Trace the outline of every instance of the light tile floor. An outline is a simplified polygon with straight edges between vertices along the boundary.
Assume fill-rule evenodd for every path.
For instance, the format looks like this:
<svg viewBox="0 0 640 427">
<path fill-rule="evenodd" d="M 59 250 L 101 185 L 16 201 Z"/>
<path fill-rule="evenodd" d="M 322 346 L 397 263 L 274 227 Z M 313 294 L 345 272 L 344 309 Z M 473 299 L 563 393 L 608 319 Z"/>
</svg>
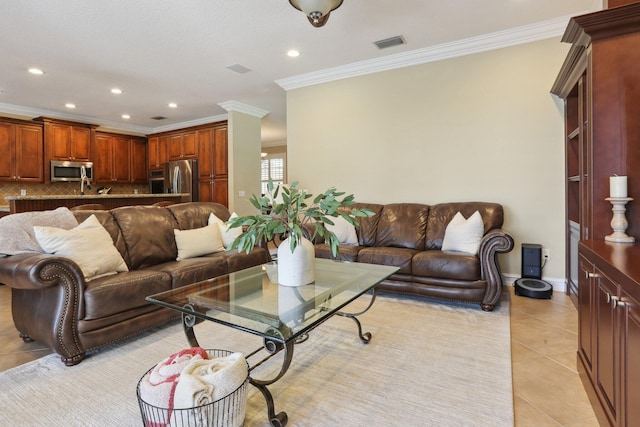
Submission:
<svg viewBox="0 0 640 427">
<path fill-rule="evenodd" d="M 578 375 L 576 367 L 577 332 L 577 311 L 567 295 L 556 292 L 551 300 L 537 300 L 513 295 L 513 288 L 509 286 L 511 301 L 512 357 L 515 419 L 517 427 L 574 426 L 587 427 L 599 425 Z M 11 319 L 10 288 L 0 285 L 0 372 L 51 353 L 40 343 L 22 343 Z"/>
</svg>

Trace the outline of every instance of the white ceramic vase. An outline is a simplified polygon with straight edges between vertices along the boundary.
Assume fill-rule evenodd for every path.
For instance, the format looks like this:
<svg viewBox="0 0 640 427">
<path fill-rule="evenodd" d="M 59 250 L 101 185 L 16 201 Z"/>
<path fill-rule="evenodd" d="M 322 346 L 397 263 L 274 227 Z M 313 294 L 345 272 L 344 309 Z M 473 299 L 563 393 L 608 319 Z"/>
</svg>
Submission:
<svg viewBox="0 0 640 427">
<path fill-rule="evenodd" d="M 315 281 L 315 252 L 313 244 L 307 238 L 302 238 L 300 243 L 293 252 L 291 250 L 289 237 L 279 244 L 277 252 L 278 276 L 278 284 L 286 286 L 300 286 L 309 284 Z"/>
</svg>

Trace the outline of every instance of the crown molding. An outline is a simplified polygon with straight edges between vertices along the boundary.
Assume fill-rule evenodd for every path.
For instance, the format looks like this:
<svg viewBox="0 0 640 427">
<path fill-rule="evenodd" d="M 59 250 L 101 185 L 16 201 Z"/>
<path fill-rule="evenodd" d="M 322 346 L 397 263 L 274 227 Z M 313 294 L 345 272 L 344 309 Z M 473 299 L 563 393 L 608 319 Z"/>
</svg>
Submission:
<svg viewBox="0 0 640 427">
<path fill-rule="evenodd" d="M 549 20 L 475 37 L 463 39 L 426 48 L 409 51 L 370 60 L 362 61 L 346 65 L 277 80 L 274 82 L 286 90 L 290 90 L 343 79 L 375 73 L 457 57 L 508 47 L 556 37 L 562 36 L 569 21 L 574 15 L 568 15 Z"/>
<path fill-rule="evenodd" d="M 223 108 L 227 111 L 236 111 L 260 118 L 262 118 L 268 114 L 269 114 L 269 111 L 253 106 L 236 101 L 231 100 L 223 102 L 217 104 Z"/>
<path fill-rule="evenodd" d="M 0 113 L 11 114 L 31 118 L 43 116 L 65 120 L 86 123 L 90 123 L 113 130 L 144 135 L 158 133 L 216 122 L 220 121 L 227 120 L 228 116 L 227 114 L 202 118 L 190 121 L 182 122 L 164 126 L 154 127 L 137 126 L 124 123 L 105 120 L 88 116 L 77 115 L 42 109 L 38 109 L 5 103 L 0 103 Z"/>
</svg>

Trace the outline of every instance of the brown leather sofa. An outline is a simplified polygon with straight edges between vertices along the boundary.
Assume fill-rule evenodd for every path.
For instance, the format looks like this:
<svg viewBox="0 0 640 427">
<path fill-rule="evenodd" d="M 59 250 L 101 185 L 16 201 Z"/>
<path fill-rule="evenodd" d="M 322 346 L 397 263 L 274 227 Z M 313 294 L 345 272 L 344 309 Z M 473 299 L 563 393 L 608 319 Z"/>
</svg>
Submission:
<svg viewBox="0 0 640 427">
<path fill-rule="evenodd" d="M 114 243 L 130 270 L 86 281 L 78 265 L 69 259 L 49 254 L 24 254 L 10 256 L 0 259 L 0 282 L 12 287 L 12 312 L 15 325 L 25 341 L 35 340 L 48 346 L 60 356 L 65 365 L 72 366 L 82 361 L 87 352 L 163 324 L 180 316 L 178 312 L 145 301 L 146 296 L 271 261 L 266 247 L 255 247 L 252 252 L 224 251 L 178 261 L 174 229 L 187 230 L 206 226 L 211 212 L 226 222 L 230 215 L 225 206 L 215 203 L 193 202 L 162 207 L 152 206 L 133 206 L 116 208 L 111 210 L 82 210 L 73 212 L 79 223 L 94 214 L 110 234 Z"/>
<path fill-rule="evenodd" d="M 492 311 L 500 299 L 503 283 L 497 255 L 511 251 L 514 244 L 512 236 L 502 229 L 504 215 L 502 206 L 495 203 L 470 202 L 466 203 L 447 203 L 432 205 L 406 203 L 381 205 L 377 204 L 358 203 L 352 207 L 367 207 L 377 214 L 368 218 L 358 218 L 359 225 L 357 229 L 358 245 L 340 245 L 338 259 L 346 261 L 390 265 L 400 267 L 399 271 L 378 285 L 379 290 L 407 293 L 449 300 L 477 303 L 486 311 Z M 484 234 L 477 255 L 441 250 L 446 227 L 459 210 L 466 219 L 476 211 L 481 214 L 484 226 Z M 315 239 L 316 257 L 333 259 L 329 246 L 320 239 Z"/>
</svg>

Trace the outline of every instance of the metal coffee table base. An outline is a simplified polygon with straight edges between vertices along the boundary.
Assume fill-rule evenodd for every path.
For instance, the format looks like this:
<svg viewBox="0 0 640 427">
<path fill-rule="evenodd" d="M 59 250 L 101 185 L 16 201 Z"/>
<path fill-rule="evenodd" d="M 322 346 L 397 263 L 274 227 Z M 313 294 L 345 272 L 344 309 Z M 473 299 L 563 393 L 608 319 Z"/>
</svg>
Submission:
<svg viewBox="0 0 640 427">
<path fill-rule="evenodd" d="M 264 338 L 263 347 L 257 349 L 246 356 L 247 360 L 253 356 L 265 350 L 268 355 L 253 365 L 249 367 L 250 372 L 282 351 L 284 351 L 282 365 L 278 374 L 274 377 L 268 380 L 260 380 L 249 376 L 250 383 L 258 389 L 264 397 L 267 405 L 268 416 L 270 423 L 273 427 L 282 427 L 286 426 L 288 419 L 286 412 L 282 411 L 276 414 L 273 396 L 267 387 L 282 378 L 289 368 L 293 358 L 295 344 L 299 344 L 306 341 L 309 337 L 308 332 L 292 340 L 285 342 L 275 340 L 268 338 Z M 335 315 L 350 318 L 356 323 L 360 340 L 365 344 L 369 343 L 372 337 L 370 332 L 363 333 L 361 324 L 357 317 L 365 313 L 372 307 L 377 295 L 376 288 L 373 288 L 371 299 L 365 310 L 355 313 L 336 312 Z M 183 326 L 189 345 L 193 347 L 200 347 L 194 332 L 193 328 L 197 322 L 196 316 L 189 314 L 183 313 L 182 318 L 183 322 Z M 309 332 L 318 326 L 325 321 L 315 325 Z M 188 308 L 193 310 L 193 306 Z"/>
</svg>

